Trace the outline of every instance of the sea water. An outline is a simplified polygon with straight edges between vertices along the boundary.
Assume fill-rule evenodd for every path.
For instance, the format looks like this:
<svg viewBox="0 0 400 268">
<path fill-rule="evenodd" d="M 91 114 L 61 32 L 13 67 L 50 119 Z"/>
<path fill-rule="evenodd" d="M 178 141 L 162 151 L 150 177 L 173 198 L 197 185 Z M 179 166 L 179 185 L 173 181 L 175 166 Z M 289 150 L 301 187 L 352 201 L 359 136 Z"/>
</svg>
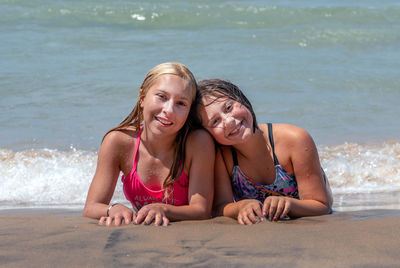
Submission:
<svg viewBox="0 0 400 268">
<path fill-rule="evenodd" d="M 394 0 L 380 1 L 234 1 L 118 1 L 0 0 L 0 208 L 47 207 L 82 208 L 96 167 L 97 152 L 104 134 L 125 118 L 137 100 L 138 89 L 148 70 L 160 63 L 168 61 L 182 62 L 190 68 L 198 79 L 217 77 L 230 80 L 240 86 L 252 102 L 259 122 L 278 122 L 294 124 L 303 127 L 313 136 L 318 148 L 322 165 L 329 179 L 335 198 L 334 210 L 347 210 L 378 208 L 400 208 L 400 92 L 400 3 Z M 124 200 L 119 181 L 114 198 L 117 202 Z"/>
</svg>

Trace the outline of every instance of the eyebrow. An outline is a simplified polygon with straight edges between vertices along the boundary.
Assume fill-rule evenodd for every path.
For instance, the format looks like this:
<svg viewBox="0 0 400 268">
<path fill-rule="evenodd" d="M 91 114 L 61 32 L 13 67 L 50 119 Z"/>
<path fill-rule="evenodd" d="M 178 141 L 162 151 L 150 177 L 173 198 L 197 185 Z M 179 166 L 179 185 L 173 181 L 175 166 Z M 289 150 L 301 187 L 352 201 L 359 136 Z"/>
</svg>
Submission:
<svg viewBox="0 0 400 268">
<path fill-rule="evenodd" d="M 188 101 L 191 99 L 189 98 L 184 95 L 178 95 L 180 98 Z M 163 89 L 156 89 L 156 90 L 164 93 L 168 95 L 169 95 L 171 94 L 167 91 Z"/>
</svg>

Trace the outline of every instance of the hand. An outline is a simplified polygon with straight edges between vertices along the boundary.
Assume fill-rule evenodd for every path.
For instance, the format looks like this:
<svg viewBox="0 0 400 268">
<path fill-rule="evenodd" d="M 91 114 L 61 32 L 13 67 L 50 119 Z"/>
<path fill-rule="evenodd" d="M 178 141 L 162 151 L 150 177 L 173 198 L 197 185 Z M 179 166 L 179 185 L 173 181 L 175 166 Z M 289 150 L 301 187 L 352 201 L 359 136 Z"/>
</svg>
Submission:
<svg viewBox="0 0 400 268">
<path fill-rule="evenodd" d="M 153 203 L 144 206 L 140 209 L 135 220 L 134 219 L 135 224 L 141 224 L 142 222 L 147 225 L 151 224 L 154 220 L 154 225 L 158 226 L 162 225 L 163 226 L 168 226 L 170 220 L 166 217 L 165 212 L 165 205 L 163 204 L 157 203 Z"/>
<path fill-rule="evenodd" d="M 258 221 L 263 221 L 264 218 L 261 210 L 262 204 L 260 201 L 253 199 L 245 199 L 245 200 L 238 201 L 242 203 L 240 207 L 237 219 L 238 219 L 239 224 L 251 225 L 252 224 L 260 222 Z"/>
<path fill-rule="evenodd" d="M 127 225 L 134 221 L 136 217 L 135 213 L 132 210 L 125 206 L 121 204 L 115 204 L 109 211 L 109 217 L 105 216 L 102 216 L 99 221 L 99 225 L 103 225 L 104 222 L 107 227 L 108 227 L 112 225 L 113 221 L 115 225 L 116 226 L 120 226 L 122 222 L 122 221 Z"/>
<path fill-rule="evenodd" d="M 278 221 L 279 219 L 283 219 L 289 213 L 291 206 L 291 202 L 292 202 L 291 198 L 280 196 L 268 196 L 264 201 L 263 207 L 262 209 L 264 218 L 265 217 L 269 217 L 267 218 L 271 221 Z"/>
</svg>

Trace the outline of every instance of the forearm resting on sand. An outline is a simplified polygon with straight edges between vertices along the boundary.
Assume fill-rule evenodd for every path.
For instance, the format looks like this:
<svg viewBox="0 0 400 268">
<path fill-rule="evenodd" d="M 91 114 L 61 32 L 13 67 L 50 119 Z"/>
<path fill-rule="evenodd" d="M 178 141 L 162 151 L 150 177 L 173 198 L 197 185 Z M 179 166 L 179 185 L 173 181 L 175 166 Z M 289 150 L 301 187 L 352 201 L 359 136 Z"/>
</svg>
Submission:
<svg viewBox="0 0 400 268">
<path fill-rule="evenodd" d="M 221 204 L 214 206 L 213 215 L 217 217 L 221 215 L 237 219 L 240 224 L 254 224 L 267 218 L 271 221 L 277 221 L 288 216 L 292 218 L 307 216 L 313 216 L 327 214 L 331 211 L 329 205 L 328 205 L 316 200 L 300 200 L 288 197 L 276 196 L 271 196 L 265 199 L 264 204 L 257 200 L 253 199 L 246 199 L 235 202 Z"/>
</svg>

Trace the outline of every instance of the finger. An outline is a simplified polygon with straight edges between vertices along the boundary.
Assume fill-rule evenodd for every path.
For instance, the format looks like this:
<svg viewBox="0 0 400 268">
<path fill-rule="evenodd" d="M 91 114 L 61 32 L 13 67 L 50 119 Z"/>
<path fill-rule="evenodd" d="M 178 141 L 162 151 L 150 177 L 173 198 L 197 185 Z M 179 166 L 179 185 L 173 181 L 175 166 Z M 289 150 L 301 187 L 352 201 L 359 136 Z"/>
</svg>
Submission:
<svg viewBox="0 0 400 268">
<path fill-rule="evenodd" d="M 261 202 L 259 207 L 258 205 L 254 210 L 255 213 L 258 218 L 259 221 L 263 221 L 264 219 L 263 212 L 262 214 Z"/>
<path fill-rule="evenodd" d="M 264 202 L 262 212 L 263 212 L 263 216 L 266 217 L 268 216 L 269 206 L 270 208 L 271 198 L 269 197 L 267 197 Z"/>
<path fill-rule="evenodd" d="M 277 221 L 280 217 L 280 216 L 282 213 L 284 209 L 285 205 L 285 199 L 281 199 L 278 203 L 277 206 L 273 219 L 273 221 Z"/>
<path fill-rule="evenodd" d="M 169 219 L 165 216 L 164 215 L 162 219 L 163 221 L 163 226 L 168 226 L 169 224 Z"/>
<path fill-rule="evenodd" d="M 257 223 L 258 221 L 258 220 L 255 214 L 254 213 L 253 209 L 247 216 L 247 217 L 251 222 L 252 223 Z"/>
<path fill-rule="evenodd" d="M 155 217 L 155 213 L 153 212 L 149 212 L 146 217 L 144 221 L 144 224 L 148 225 L 152 223 Z"/>
<path fill-rule="evenodd" d="M 132 220 L 133 224 L 138 224 L 136 222 L 137 218 L 137 214 L 136 216 L 135 212 L 132 216 Z"/>
<path fill-rule="evenodd" d="M 106 217 L 102 216 L 99 220 L 98 224 L 101 225 L 103 225 L 104 221 L 105 221 Z"/>
<path fill-rule="evenodd" d="M 108 227 L 112 225 L 112 223 L 113 219 L 111 217 L 107 217 L 106 222 L 106 226 Z"/>
<path fill-rule="evenodd" d="M 128 214 L 125 214 L 123 218 L 124 218 L 124 223 L 127 225 L 131 223 L 132 219 L 132 215 L 131 215 L 127 213 Z"/>
<path fill-rule="evenodd" d="M 289 212 L 291 208 L 291 204 L 290 202 L 286 202 L 284 208 L 284 209 L 280 217 L 282 219 L 286 217 Z"/>
<path fill-rule="evenodd" d="M 246 224 L 243 222 L 243 217 L 239 215 L 238 218 L 238 223 L 242 225 Z"/>
<path fill-rule="evenodd" d="M 275 214 L 277 207 L 277 200 L 275 199 L 271 199 L 271 203 L 269 207 L 268 216 L 269 220 L 272 221 L 272 218 Z"/>
<path fill-rule="evenodd" d="M 121 224 L 122 219 L 121 216 L 117 215 L 119 216 L 115 216 L 114 218 L 114 222 L 115 226 L 120 226 Z"/>
<path fill-rule="evenodd" d="M 247 215 L 244 215 L 242 219 L 245 225 L 252 225 L 252 223 L 250 219 L 249 219 Z"/>
<path fill-rule="evenodd" d="M 137 224 L 141 224 L 147 215 L 148 211 L 148 210 L 142 208 L 138 213 L 136 217 L 135 223 Z"/>
<path fill-rule="evenodd" d="M 162 224 L 163 222 L 162 216 L 160 214 L 156 214 L 155 217 L 154 221 L 154 225 L 158 226 Z"/>
</svg>

